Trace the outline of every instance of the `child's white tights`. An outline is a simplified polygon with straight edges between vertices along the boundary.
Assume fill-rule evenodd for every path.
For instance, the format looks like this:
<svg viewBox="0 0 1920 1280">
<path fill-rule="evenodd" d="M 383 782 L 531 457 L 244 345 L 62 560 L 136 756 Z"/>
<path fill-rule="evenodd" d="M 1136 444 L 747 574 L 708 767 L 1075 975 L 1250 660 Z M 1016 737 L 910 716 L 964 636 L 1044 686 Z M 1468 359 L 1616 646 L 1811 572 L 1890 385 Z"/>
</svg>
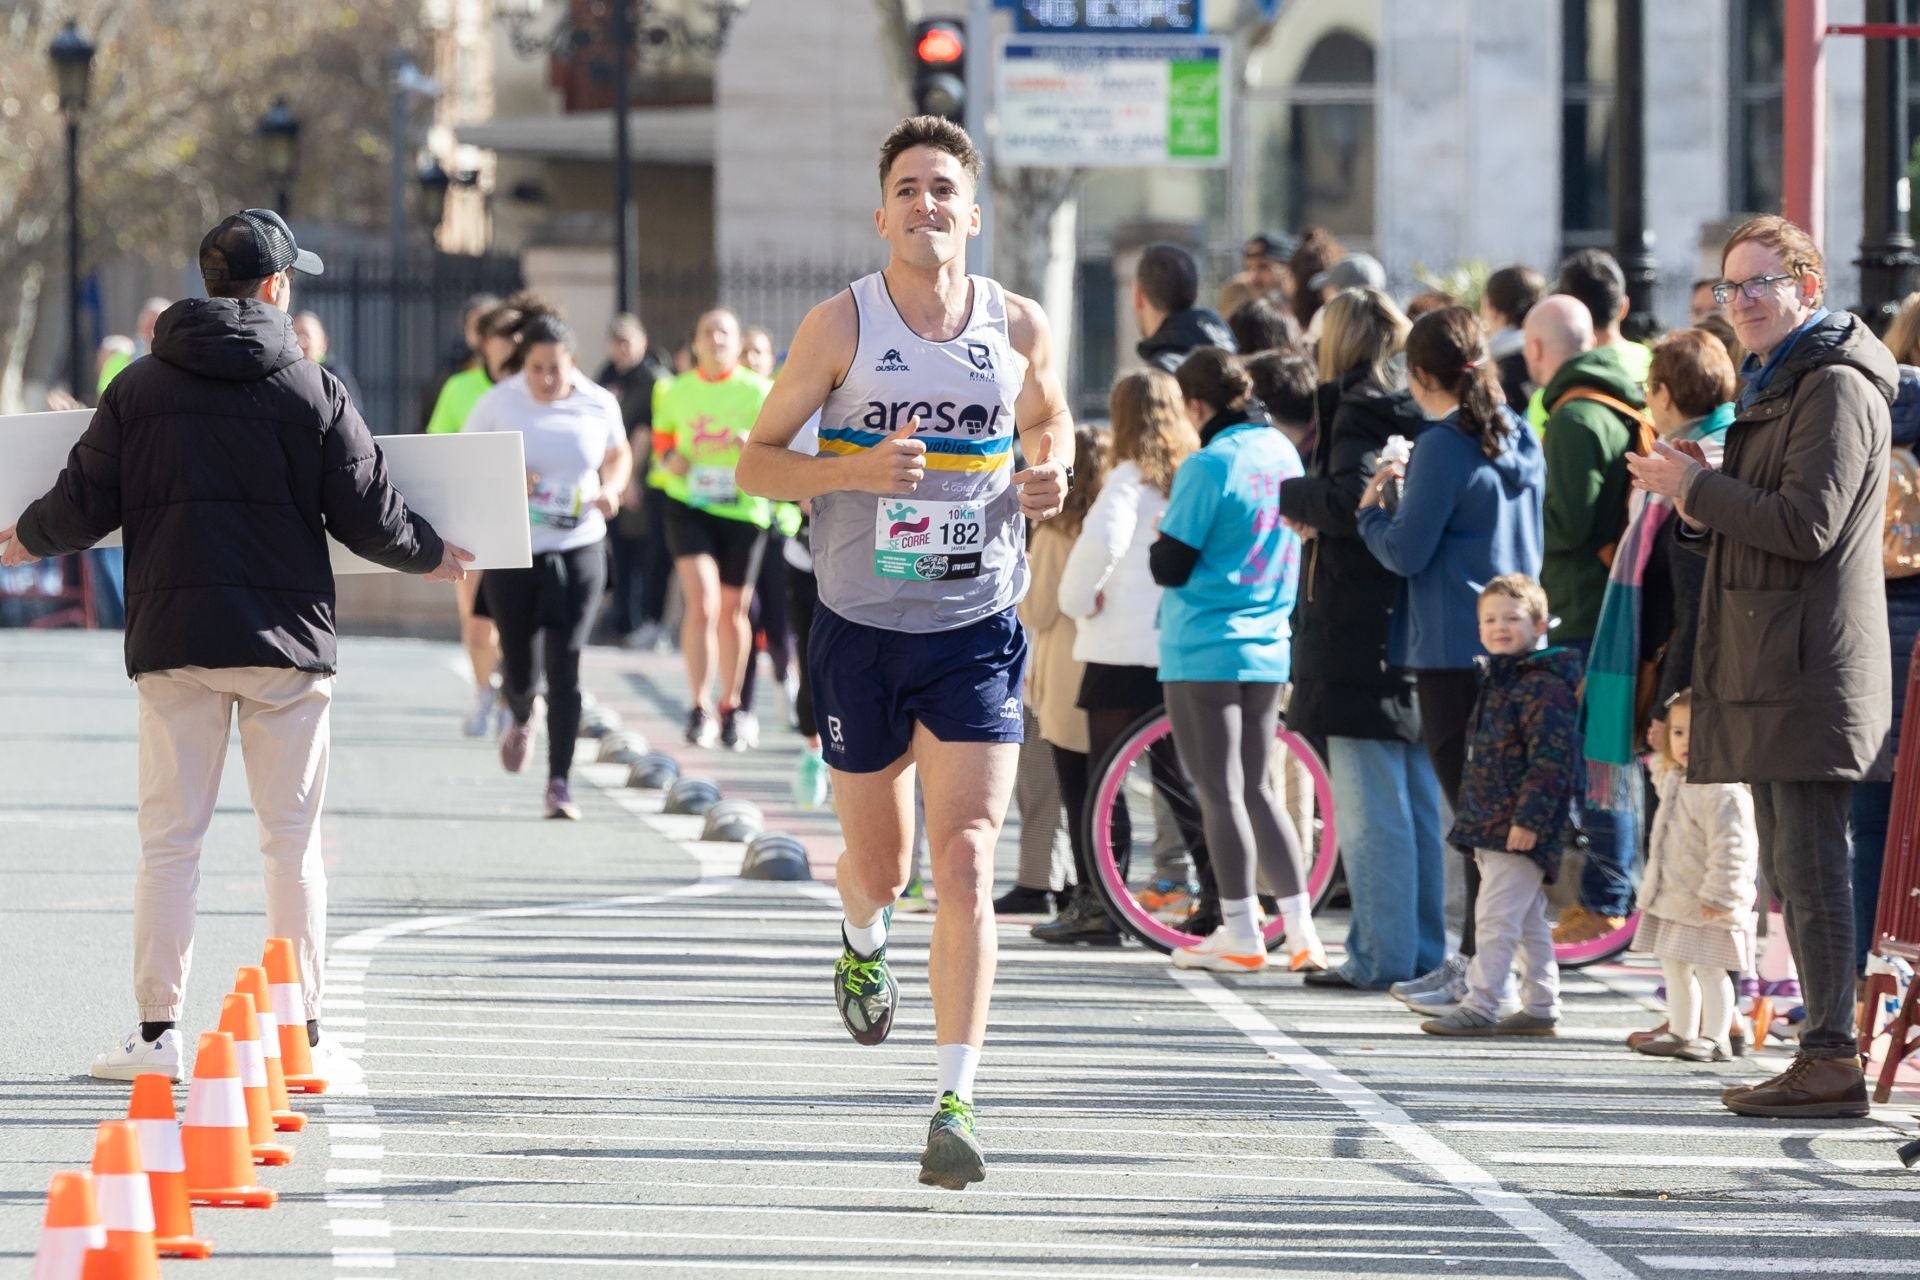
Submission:
<svg viewBox="0 0 1920 1280">
<path fill-rule="evenodd" d="M 1662 958 L 1662 966 L 1666 982 L 1669 1031 L 1683 1039 L 1706 1038 L 1726 1049 L 1728 1042 L 1735 997 L 1733 982 L 1725 969 Z"/>
</svg>

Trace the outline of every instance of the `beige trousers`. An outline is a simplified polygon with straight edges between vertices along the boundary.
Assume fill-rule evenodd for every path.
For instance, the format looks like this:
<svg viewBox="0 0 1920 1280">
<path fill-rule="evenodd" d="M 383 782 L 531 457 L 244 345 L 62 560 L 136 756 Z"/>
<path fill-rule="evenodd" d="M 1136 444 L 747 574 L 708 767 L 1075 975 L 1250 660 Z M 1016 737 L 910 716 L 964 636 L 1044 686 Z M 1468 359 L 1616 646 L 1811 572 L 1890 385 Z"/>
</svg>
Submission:
<svg viewBox="0 0 1920 1280">
<path fill-rule="evenodd" d="M 327 887 L 321 856 L 319 825 L 329 761 L 329 713 L 334 678 L 281 668 L 183 668 L 139 676 L 139 832 L 142 848 L 135 891 L 134 936 L 135 995 L 143 1021 L 177 1021 L 182 1014 L 184 986 L 191 963 L 201 848 L 212 818 L 236 710 L 251 803 L 258 820 L 265 875 L 267 937 L 288 937 L 295 942 L 307 1019 L 319 1017 Z"/>
</svg>

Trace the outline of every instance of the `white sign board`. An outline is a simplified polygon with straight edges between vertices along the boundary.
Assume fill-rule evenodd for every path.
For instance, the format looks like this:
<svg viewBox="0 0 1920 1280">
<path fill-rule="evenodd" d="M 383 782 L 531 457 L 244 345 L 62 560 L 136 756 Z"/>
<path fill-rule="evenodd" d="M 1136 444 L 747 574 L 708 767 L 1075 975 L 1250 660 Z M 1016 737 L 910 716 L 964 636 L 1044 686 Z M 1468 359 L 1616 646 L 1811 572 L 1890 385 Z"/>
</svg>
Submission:
<svg viewBox="0 0 1920 1280">
<path fill-rule="evenodd" d="M 474 568 L 523 568 L 531 565 L 525 465 L 520 433 L 497 433 L 393 436 L 379 438 L 391 480 L 413 510 L 424 516 L 445 539 L 475 553 Z M 91 409 L 65 412 L 0 416 L 0 528 L 11 526 L 25 507 L 50 489 L 91 418 Z M 386 571 L 350 553 L 337 542 L 329 542 L 333 570 L 337 575 Z M 98 545 L 120 545 L 117 531 Z"/>
<path fill-rule="evenodd" d="M 1057 35 L 1003 36 L 998 44 L 995 161 L 1003 165 L 1043 167 L 1224 167 L 1228 162 L 1228 87 L 1226 44 L 1220 39 L 1154 36 L 1122 39 Z"/>
</svg>

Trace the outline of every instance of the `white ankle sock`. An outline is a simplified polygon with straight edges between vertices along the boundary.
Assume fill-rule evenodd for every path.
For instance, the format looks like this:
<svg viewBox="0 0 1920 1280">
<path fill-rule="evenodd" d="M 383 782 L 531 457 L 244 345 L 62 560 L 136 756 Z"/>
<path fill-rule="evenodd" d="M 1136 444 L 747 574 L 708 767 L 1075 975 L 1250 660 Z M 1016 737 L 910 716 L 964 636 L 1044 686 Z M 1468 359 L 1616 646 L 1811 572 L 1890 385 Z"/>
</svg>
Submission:
<svg viewBox="0 0 1920 1280">
<path fill-rule="evenodd" d="M 1312 921 L 1310 903 L 1306 894 L 1299 894 L 1278 899 L 1278 906 L 1287 938 L 1293 949 L 1297 951 L 1309 947 L 1318 941 L 1316 931 Z"/>
<path fill-rule="evenodd" d="M 947 1092 L 953 1092 L 962 1102 L 970 1102 L 981 1047 L 963 1043 L 937 1045 L 938 1079 L 935 1102 Z"/>
<path fill-rule="evenodd" d="M 886 917 L 882 913 L 877 915 L 869 926 L 860 927 L 843 918 L 843 927 L 848 944 L 863 958 L 871 958 L 884 947 L 887 939 Z"/>
<path fill-rule="evenodd" d="M 1221 897 L 1220 904 L 1223 926 L 1232 940 L 1243 943 L 1256 943 L 1260 937 L 1255 915 L 1256 901 L 1253 897 L 1231 899 Z"/>
</svg>

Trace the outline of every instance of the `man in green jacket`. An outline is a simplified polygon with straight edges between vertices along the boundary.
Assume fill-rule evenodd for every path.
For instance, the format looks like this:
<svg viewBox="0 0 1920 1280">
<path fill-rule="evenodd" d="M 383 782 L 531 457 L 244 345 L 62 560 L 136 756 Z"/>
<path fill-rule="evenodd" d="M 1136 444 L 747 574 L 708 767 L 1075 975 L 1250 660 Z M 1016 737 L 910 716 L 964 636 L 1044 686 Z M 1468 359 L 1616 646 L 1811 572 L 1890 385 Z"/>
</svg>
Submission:
<svg viewBox="0 0 1920 1280">
<path fill-rule="evenodd" d="M 1625 527 L 1630 480 L 1625 461 L 1633 434 L 1628 411 L 1645 409 L 1643 392 L 1612 346 L 1597 346 L 1589 308 L 1572 296 L 1555 293 L 1536 305 L 1525 319 L 1525 356 L 1532 381 L 1545 388 L 1544 403 L 1550 412 L 1542 435 L 1546 469 L 1542 581 L 1557 621 L 1552 638 L 1588 657 L 1606 591 L 1609 567 L 1601 555 L 1617 541 Z M 1555 929 L 1555 943 L 1583 942 L 1620 927 L 1631 910 L 1633 888 L 1627 865 L 1634 838 L 1630 816 L 1591 808 L 1583 814 L 1590 845 L 1581 877 L 1579 905 L 1563 913 Z"/>
</svg>

